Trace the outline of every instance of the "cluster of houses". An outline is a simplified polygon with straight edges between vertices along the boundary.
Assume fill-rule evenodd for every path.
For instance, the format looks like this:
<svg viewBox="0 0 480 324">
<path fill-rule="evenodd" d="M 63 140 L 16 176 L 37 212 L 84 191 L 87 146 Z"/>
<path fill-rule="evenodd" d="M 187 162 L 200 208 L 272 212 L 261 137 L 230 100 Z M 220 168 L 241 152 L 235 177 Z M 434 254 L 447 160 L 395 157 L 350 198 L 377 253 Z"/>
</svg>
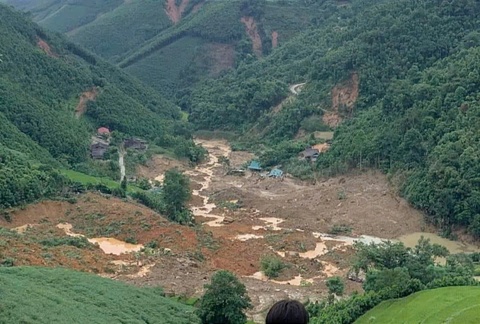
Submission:
<svg viewBox="0 0 480 324">
<path fill-rule="evenodd" d="M 106 127 L 102 127 L 97 130 L 97 135 L 93 136 L 90 148 L 90 153 L 92 158 L 98 160 L 102 160 L 109 147 L 111 131 Z M 133 149 L 139 151 L 145 151 L 148 147 L 147 141 L 137 138 L 132 137 L 124 140 L 123 144 L 125 149 Z"/>
</svg>

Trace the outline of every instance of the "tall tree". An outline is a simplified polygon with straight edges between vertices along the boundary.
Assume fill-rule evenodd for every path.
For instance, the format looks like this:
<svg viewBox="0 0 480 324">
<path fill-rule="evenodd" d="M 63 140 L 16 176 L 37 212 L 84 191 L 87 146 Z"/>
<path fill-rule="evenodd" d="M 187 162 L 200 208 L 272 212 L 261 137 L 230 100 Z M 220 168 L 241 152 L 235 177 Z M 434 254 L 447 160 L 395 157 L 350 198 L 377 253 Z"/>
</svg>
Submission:
<svg viewBox="0 0 480 324">
<path fill-rule="evenodd" d="M 192 219 L 191 211 L 187 208 L 186 204 L 191 195 L 189 184 L 189 178 L 176 169 L 166 171 L 163 188 L 163 200 L 164 200 L 167 217 L 173 221 L 183 224 L 191 223 Z"/>
<path fill-rule="evenodd" d="M 196 314 L 200 317 L 202 323 L 207 324 L 244 324 L 246 320 L 245 310 L 252 307 L 250 298 L 247 294 L 245 286 L 237 279 L 235 275 L 225 270 L 221 270 L 214 274 L 210 284 L 205 285 L 206 291 L 201 300 L 201 305 Z"/>
</svg>

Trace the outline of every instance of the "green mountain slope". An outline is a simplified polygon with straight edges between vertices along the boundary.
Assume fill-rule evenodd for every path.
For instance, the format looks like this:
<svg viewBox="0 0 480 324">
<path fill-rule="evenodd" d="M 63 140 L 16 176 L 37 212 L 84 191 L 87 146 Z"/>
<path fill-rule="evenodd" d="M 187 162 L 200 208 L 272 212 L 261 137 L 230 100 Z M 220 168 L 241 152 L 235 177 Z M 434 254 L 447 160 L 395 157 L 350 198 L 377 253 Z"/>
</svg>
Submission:
<svg viewBox="0 0 480 324">
<path fill-rule="evenodd" d="M 29 267 L 0 268 L 0 275 L 2 307 L 0 307 L 0 323 L 130 323 L 199 323 L 192 308 L 178 303 L 162 296 L 160 289 L 132 287 L 114 280 L 107 279 L 94 275 L 61 269 L 49 269 Z"/>
<path fill-rule="evenodd" d="M 387 301 L 382 303 L 378 306 L 368 312 L 355 322 L 359 324 L 366 323 L 398 324 L 403 323 L 444 323 L 446 322 L 454 324 L 478 323 L 478 315 L 480 312 L 480 287 L 447 287 L 419 292 L 402 299 Z"/>
<path fill-rule="evenodd" d="M 480 7 L 477 1 L 374 1 L 353 1 L 349 6 L 336 7 L 324 6 L 333 13 L 319 27 L 293 39 L 264 60 L 241 67 L 224 77 L 198 88 L 185 101 L 192 121 L 201 129 L 222 129 L 243 132 L 248 136 L 246 143 L 260 142 L 275 145 L 264 160 L 274 165 L 289 156 L 296 156 L 301 149 L 287 141 L 301 135 L 299 131 L 307 122 L 315 121 L 317 130 L 334 127 L 342 120 L 346 120 L 336 131 L 331 150 L 320 157 L 316 169 L 323 174 L 344 172 L 354 167 L 376 167 L 396 175 L 403 193 L 413 204 L 427 213 L 432 221 L 448 230 L 454 225 L 468 226 L 474 234 L 480 235 L 480 195 L 478 178 L 479 142 L 476 130 L 479 124 L 479 75 L 478 71 Z M 286 85 L 307 82 L 296 100 L 288 100 L 279 108 L 271 109 L 287 96 Z M 302 173 L 312 172 L 309 164 L 299 164 L 295 157 L 292 161 Z"/>
<path fill-rule="evenodd" d="M 325 12 L 318 6 L 326 1 L 254 1 L 250 0 L 216 1 L 192 0 L 173 1 L 174 7 L 170 4 L 171 0 L 128 1 L 122 2 L 114 1 L 100 2 L 96 1 L 46 0 L 38 2 L 26 0 L 3 0 L 20 9 L 31 12 L 33 19 L 43 26 L 55 31 L 66 33 L 70 39 L 112 62 L 118 63 L 129 72 L 156 89 L 170 95 L 182 92 L 206 78 L 221 75 L 224 71 L 232 68 L 247 58 L 253 60 L 256 55 L 269 55 L 272 46 L 281 45 L 300 32 L 324 20 Z M 247 22 L 241 21 L 242 17 L 249 17 L 247 31 Z"/>
<path fill-rule="evenodd" d="M 33 192 L 55 192 L 53 187 L 49 190 L 41 187 L 41 178 L 57 177 L 50 169 L 32 169 L 40 163 L 66 167 L 89 161 L 89 148 L 91 136 L 98 127 L 104 126 L 122 133 L 147 139 L 151 143 L 170 149 L 181 147 L 186 151 L 194 145 L 178 107 L 161 97 L 157 93 L 113 66 L 60 37 L 47 33 L 20 13 L 0 4 L 0 163 L 14 170 L 2 171 L 1 183 L 9 183 L 0 187 L 1 195 L 8 195 L 1 202 L 1 207 L 15 206 L 30 201 L 21 197 L 41 197 L 41 194 L 28 194 L 29 183 Z M 90 94 L 91 98 L 80 105 L 82 94 Z M 11 191 L 14 182 L 21 186 L 23 191 Z M 31 165 L 16 172 L 15 165 L 26 165 Z M 29 177 L 37 177 L 40 182 L 29 182 Z M 22 163 L 15 163 L 18 158 Z"/>
</svg>

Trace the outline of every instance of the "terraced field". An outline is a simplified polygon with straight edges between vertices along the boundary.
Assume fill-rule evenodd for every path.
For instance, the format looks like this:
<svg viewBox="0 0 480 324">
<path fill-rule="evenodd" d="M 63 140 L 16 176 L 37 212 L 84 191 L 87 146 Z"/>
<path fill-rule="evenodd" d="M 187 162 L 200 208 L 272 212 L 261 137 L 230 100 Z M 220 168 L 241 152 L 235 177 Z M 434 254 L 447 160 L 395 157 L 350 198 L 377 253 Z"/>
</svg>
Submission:
<svg viewBox="0 0 480 324">
<path fill-rule="evenodd" d="M 455 324 L 480 323 L 480 287 L 447 287 L 437 289 L 419 292 L 403 299 L 388 301 L 384 302 L 367 313 L 355 322 L 359 324 L 366 323 L 398 324 L 403 323 L 446 323 Z"/>
</svg>

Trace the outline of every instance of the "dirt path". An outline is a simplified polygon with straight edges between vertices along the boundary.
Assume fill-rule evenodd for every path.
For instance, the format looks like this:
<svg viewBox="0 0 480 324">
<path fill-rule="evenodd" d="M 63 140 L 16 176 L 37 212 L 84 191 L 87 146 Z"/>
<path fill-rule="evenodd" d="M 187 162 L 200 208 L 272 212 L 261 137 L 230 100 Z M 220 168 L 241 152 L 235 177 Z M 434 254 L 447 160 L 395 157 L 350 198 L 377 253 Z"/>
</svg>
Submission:
<svg viewBox="0 0 480 324">
<path fill-rule="evenodd" d="M 123 145 L 124 144 L 120 144 L 118 152 L 119 152 L 119 160 L 120 176 L 121 174 L 120 180 L 122 182 L 126 175 L 126 170 L 124 162 L 124 157 L 127 153 Z"/>
<path fill-rule="evenodd" d="M 290 86 L 289 89 L 292 94 L 297 95 L 298 95 L 303 87 L 306 83 L 298 83 L 300 84 L 295 84 Z"/>
<path fill-rule="evenodd" d="M 263 51 L 262 45 L 262 41 L 259 33 L 257 24 L 253 17 L 246 16 L 241 18 L 241 22 L 245 25 L 246 31 L 253 44 L 253 51 L 258 58 L 262 57 Z"/>
<path fill-rule="evenodd" d="M 166 12 L 168 16 L 174 24 L 178 23 L 181 19 L 184 12 L 189 2 L 189 0 L 182 0 L 181 4 L 177 7 L 176 0 L 167 0 L 165 12 Z"/>
</svg>

